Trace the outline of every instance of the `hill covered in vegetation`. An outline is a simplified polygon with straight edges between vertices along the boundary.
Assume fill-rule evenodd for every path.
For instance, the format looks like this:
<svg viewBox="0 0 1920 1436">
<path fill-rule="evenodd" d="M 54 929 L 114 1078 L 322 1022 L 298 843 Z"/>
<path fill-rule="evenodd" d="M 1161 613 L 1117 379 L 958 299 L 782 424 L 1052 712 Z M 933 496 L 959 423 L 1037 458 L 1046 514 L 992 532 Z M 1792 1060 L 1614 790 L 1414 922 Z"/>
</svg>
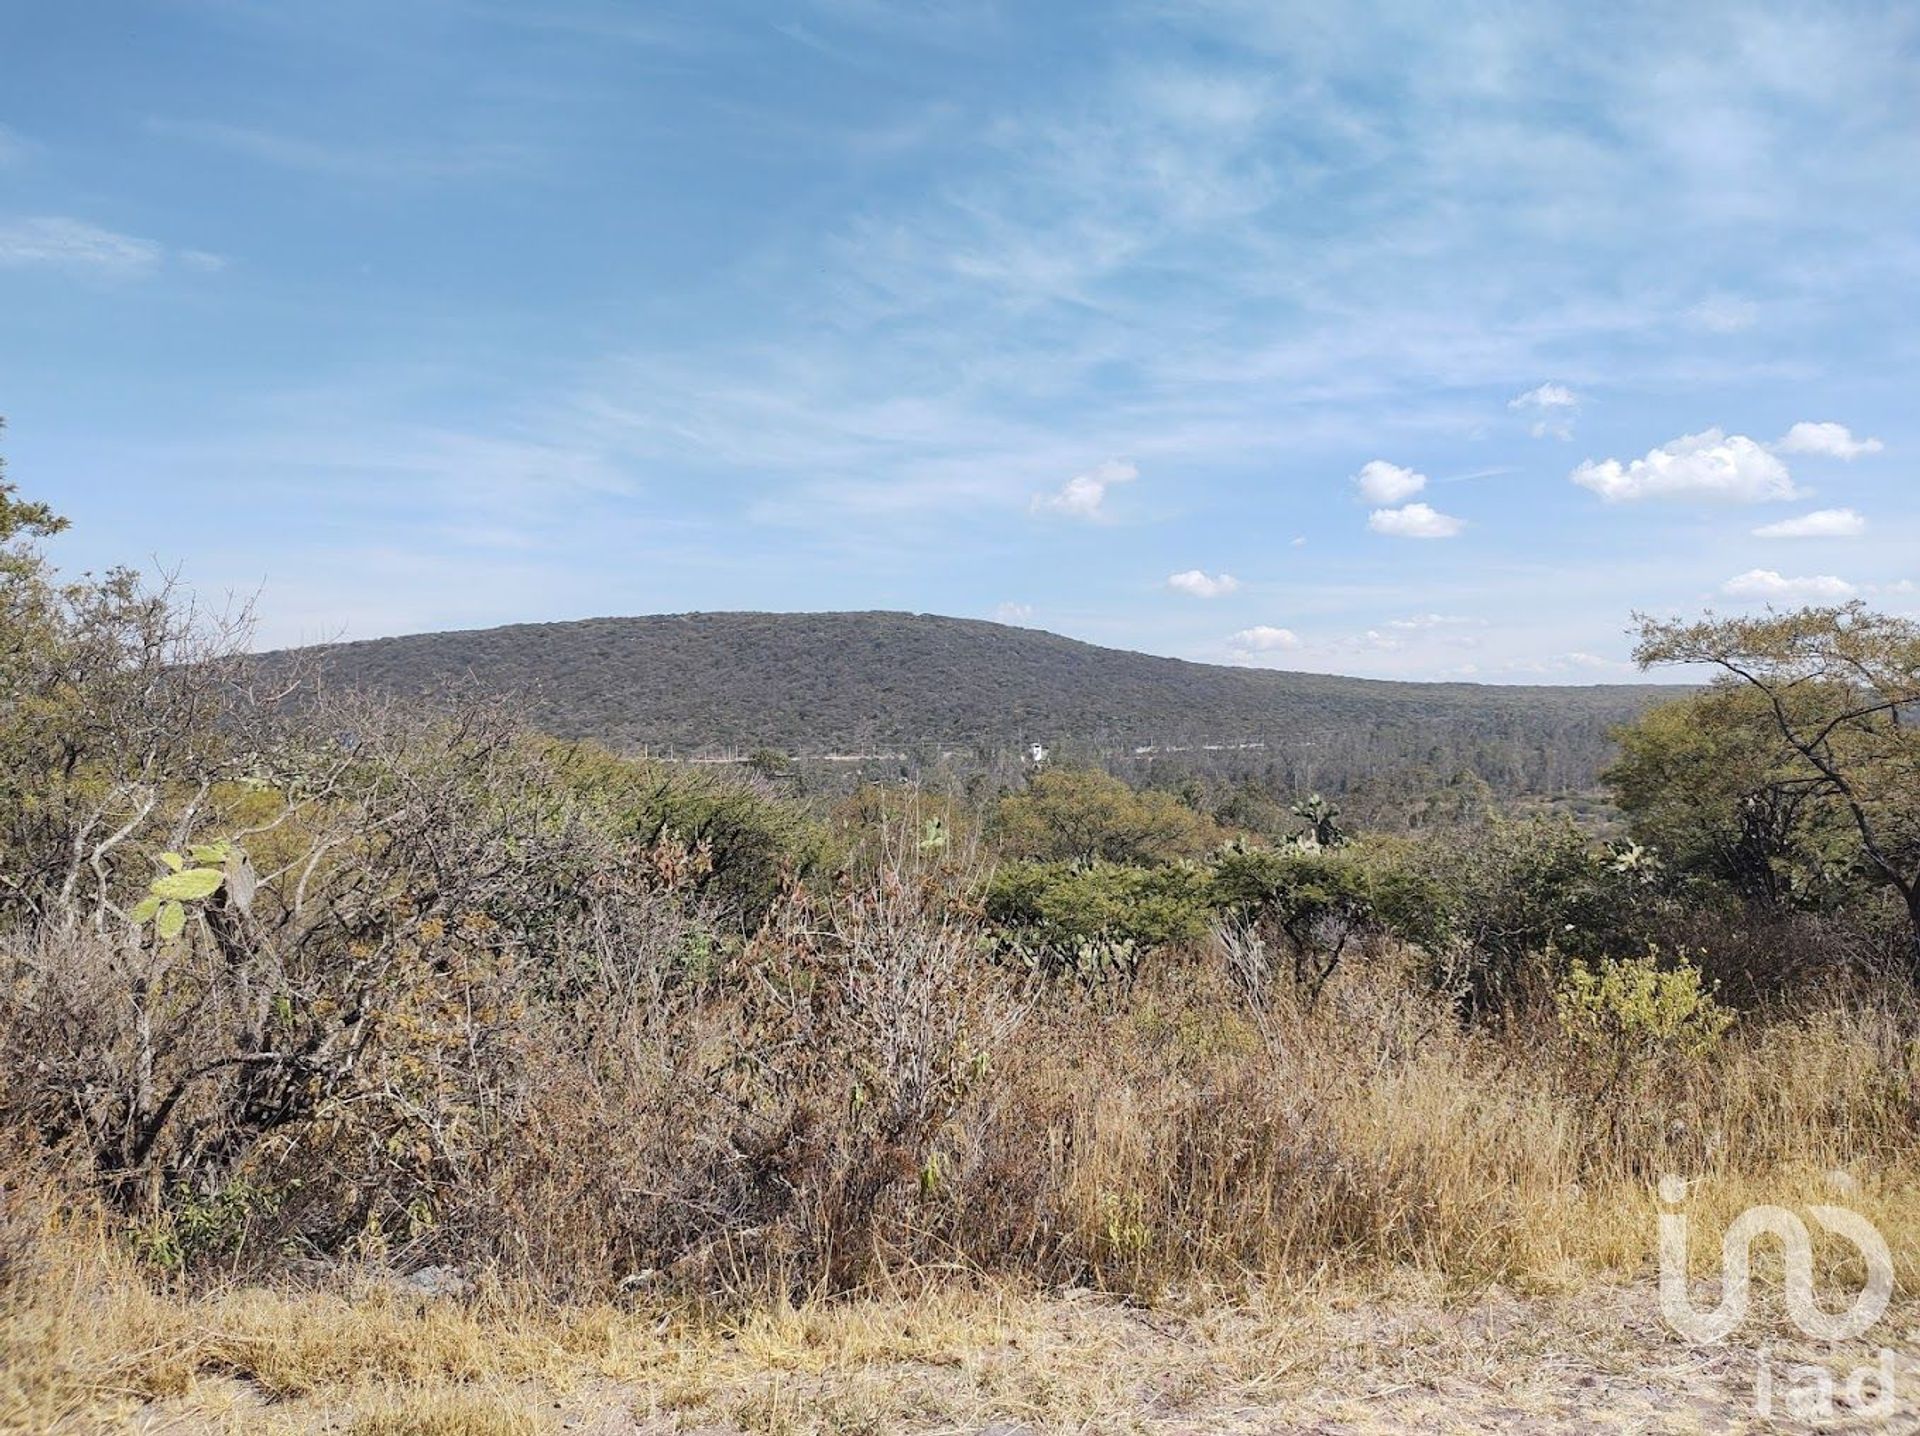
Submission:
<svg viewBox="0 0 1920 1436">
<path fill-rule="evenodd" d="M 1208 755 L 1244 770 L 1281 765 L 1305 785 L 1337 790 L 1383 771 L 1416 766 L 1440 772 L 1471 770 L 1504 792 L 1555 792 L 1588 788 L 1609 753 L 1609 730 L 1675 689 L 1646 685 L 1563 687 L 1392 682 L 1204 664 L 1095 646 L 1049 633 L 974 620 L 890 612 L 787 614 L 741 612 L 602 619 L 409 636 L 340 645 L 324 653 L 324 670 L 333 684 L 419 697 L 471 686 L 524 697 L 528 719 L 557 736 L 593 739 L 618 749 L 691 752 L 766 748 L 797 756 L 899 753 L 927 760 L 943 752 L 990 752 L 1039 743 L 1059 751 L 1110 756 Z"/>
</svg>

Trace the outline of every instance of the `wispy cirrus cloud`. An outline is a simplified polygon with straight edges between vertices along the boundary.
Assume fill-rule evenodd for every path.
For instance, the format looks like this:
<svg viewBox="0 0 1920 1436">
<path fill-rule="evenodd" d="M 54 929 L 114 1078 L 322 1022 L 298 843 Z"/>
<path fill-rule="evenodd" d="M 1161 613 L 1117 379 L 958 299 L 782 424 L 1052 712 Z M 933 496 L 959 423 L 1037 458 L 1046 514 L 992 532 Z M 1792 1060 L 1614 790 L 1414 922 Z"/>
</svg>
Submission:
<svg viewBox="0 0 1920 1436">
<path fill-rule="evenodd" d="M 1552 437 L 1568 441 L 1572 438 L 1573 425 L 1581 404 L 1580 398 L 1567 386 L 1552 382 L 1545 382 L 1511 399 L 1508 404 L 1509 409 L 1531 420 L 1530 432 L 1535 438 Z"/>
<path fill-rule="evenodd" d="M 39 216 L 0 222 L 0 267 L 46 266 L 85 272 L 116 279 L 140 278 L 159 268 L 165 257 L 164 247 L 154 241 L 114 231 L 75 218 L 59 216 Z"/>
<path fill-rule="evenodd" d="M 156 135 L 207 147 L 265 164 L 331 179 L 387 182 L 489 178 L 529 170 L 536 162 L 536 152 L 526 143 L 503 140 L 398 140 L 382 135 L 357 143 L 333 137 L 321 138 L 257 126 L 215 121 L 150 117 L 146 128 Z"/>
<path fill-rule="evenodd" d="M 1815 510 L 1807 514 L 1756 527 L 1752 530 L 1753 536 L 1769 539 L 1827 539 L 1860 537 L 1866 532 L 1866 520 L 1852 508 Z"/>
<path fill-rule="evenodd" d="M 886 189 L 822 232 L 819 252 L 786 244 L 766 261 L 767 278 L 825 277 L 826 296 L 774 296 L 771 312 L 793 321 L 777 365 L 762 346 L 712 355 L 694 406 L 712 411 L 696 435 L 684 392 L 617 396 L 713 454 L 736 448 L 757 417 L 732 397 L 785 385 L 809 424 L 856 423 L 884 396 L 940 393 L 941 426 L 805 472 L 797 458 L 780 463 L 806 495 L 759 508 L 827 525 L 850 513 L 904 515 L 916 500 L 947 509 L 1003 503 L 1005 487 L 987 474 L 1034 445 L 999 441 L 1014 426 L 1046 445 L 1098 442 L 1140 456 L 1194 463 L 1324 436 L 1326 448 L 1395 425 L 1464 434 L 1512 390 L 1513 374 L 1554 372 L 1569 349 L 1589 356 L 1580 372 L 1530 390 L 1529 421 L 1549 437 L 1565 430 L 1579 390 L 1624 374 L 1638 381 L 1699 363 L 1674 333 L 1688 296 L 1712 291 L 1701 275 L 1601 298 L 1579 282 L 1583 255 L 1616 256 L 1640 241 L 1630 225 L 1607 222 L 1648 165 L 1694 174 L 1707 169 L 1647 114 L 1682 117 L 1681 88 L 1641 72 L 1635 48 L 1582 22 L 1538 19 L 1477 27 L 1417 24 L 1418 40 L 1380 50 L 1377 28 L 1360 17 L 1322 19 L 1282 44 L 1258 5 L 1160 3 L 1132 6 L 1129 19 L 1222 41 L 1208 61 L 1163 59 L 1164 47 L 1132 54 L 1026 106 L 944 116 L 942 130 L 973 123 L 967 157 L 924 186 Z M 1553 121 L 1571 69 L 1628 122 L 1612 129 Z M 1382 227 L 1343 177 L 1362 172 L 1396 192 L 1396 224 Z M 1766 102 L 1732 89 L 1718 67 L 1695 79 L 1728 108 L 1766 118 Z M 1403 80 L 1393 107 L 1364 99 L 1382 68 Z M 1102 505 L 1062 494 L 1043 497 L 1034 509 L 1069 516 Z M 1846 102 L 1846 87 L 1825 85 L 1797 102 L 1814 111 Z M 1317 216 L 1311 243 L 1274 217 L 1308 210 Z M 821 392 L 810 374 L 857 375 L 840 393 Z M 1500 387 L 1475 406 L 1446 397 L 1478 384 Z M 1673 219 L 1688 233 L 1720 224 L 1710 211 Z M 1484 262 L 1519 245 L 1524 263 Z M 973 447 L 973 474 L 951 455 Z M 1412 495 L 1368 500 L 1391 509 Z"/>
<path fill-rule="evenodd" d="M 1725 581 L 1721 591 L 1731 597 L 1761 601 L 1806 602 L 1840 602 L 1852 597 L 1859 591 L 1854 584 L 1833 575 L 1788 577 L 1775 570 L 1754 569 Z"/>
<path fill-rule="evenodd" d="M 1690 307 L 1686 312 L 1686 318 L 1693 327 L 1715 334 L 1734 334 L 1751 328 L 1758 320 L 1759 308 L 1753 301 L 1737 296 L 1715 294 L 1709 296 Z"/>
<path fill-rule="evenodd" d="M 1427 613 L 1388 621 L 1388 626 L 1394 629 L 1412 631 L 1425 631 L 1482 626 L 1484 621 L 1464 616 Z"/>
</svg>

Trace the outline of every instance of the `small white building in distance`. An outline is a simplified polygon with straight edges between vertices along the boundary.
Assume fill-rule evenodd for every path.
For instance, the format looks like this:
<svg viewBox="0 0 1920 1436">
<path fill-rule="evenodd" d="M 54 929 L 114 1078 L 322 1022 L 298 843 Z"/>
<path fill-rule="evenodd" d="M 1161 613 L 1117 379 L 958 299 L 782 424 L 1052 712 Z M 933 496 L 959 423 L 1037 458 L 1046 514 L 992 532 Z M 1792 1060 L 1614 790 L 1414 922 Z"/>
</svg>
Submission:
<svg viewBox="0 0 1920 1436">
<path fill-rule="evenodd" d="M 1048 748 L 1036 741 L 1028 747 L 1028 755 L 1031 762 L 1036 766 L 1044 764 L 1049 754 Z"/>
</svg>

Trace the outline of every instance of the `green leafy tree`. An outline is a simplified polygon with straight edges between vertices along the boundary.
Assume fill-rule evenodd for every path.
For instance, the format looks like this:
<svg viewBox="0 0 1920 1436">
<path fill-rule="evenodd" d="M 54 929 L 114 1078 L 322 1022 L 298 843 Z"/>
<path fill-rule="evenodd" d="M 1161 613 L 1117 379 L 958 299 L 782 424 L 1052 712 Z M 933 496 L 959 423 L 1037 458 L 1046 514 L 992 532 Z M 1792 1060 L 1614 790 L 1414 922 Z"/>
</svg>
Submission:
<svg viewBox="0 0 1920 1436">
<path fill-rule="evenodd" d="M 1875 613 L 1857 603 L 1745 618 L 1706 617 L 1691 624 L 1643 618 L 1636 657 L 1643 667 L 1664 664 L 1703 664 L 1719 670 L 1722 685 L 1742 687 L 1758 695 L 1775 735 L 1786 751 L 1785 776 L 1801 781 L 1810 798 L 1833 806 L 1851 827 L 1858 864 L 1894 891 L 1905 906 L 1910 921 L 1910 975 L 1920 982 L 1920 728 L 1920 623 Z"/>
<path fill-rule="evenodd" d="M 125 880 L 116 874 L 117 856 L 151 844 L 158 832 L 178 848 L 217 781 L 245 771 L 244 738 L 223 716 L 231 712 L 235 653 L 246 619 L 215 620 L 179 603 L 166 587 L 149 588 L 129 569 L 63 580 L 46 560 L 38 542 L 67 526 L 46 505 L 20 500 L 13 484 L 0 482 L 0 850 L 0 915 L 42 917 L 57 910 L 73 921 L 83 912 L 96 927 L 120 912 Z"/>
<path fill-rule="evenodd" d="M 1374 922 L 1374 876 L 1351 849 L 1294 846 L 1280 849 L 1234 847 L 1221 853 L 1213 866 L 1213 892 L 1217 905 L 1238 920 L 1278 929 L 1291 956 L 1294 980 L 1312 1002 L 1335 972 L 1351 944 Z"/>
<path fill-rule="evenodd" d="M 1721 884 L 1748 900 L 1778 907 L 1815 906 L 1846 894 L 1843 879 L 1853 860 L 1851 825 L 1825 796 L 1826 779 L 1810 770 L 1781 735 L 1766 696 L 1746 685 L 1722 684 L 1654 708 L 1616 733 L 1621 757 L 1602 775 L 1633 833 L 1672 872 Z M 1823 695 L 1811 692 L 1793 695 L 1792 706 L 1803 709 Z"/>
<path fill-rule="evenodd" d="M 1202 856 L 1221 841 L 1223 835 L 1215 822 L 1164 791 L 1134 789 L 1120 779 L 1094 770 L 1050 769 L 1037 773 L 1025 791 L 1002 799 L 996 811 L 992 834 L 1002 851 L 1013 857 L 1044 862 L 1149 864 Z"/>
<path fill-rule="evenodd" d="M 772 783 L 792 783 L 798 780 L 796 766 L 791 758 L 777 750 L 763 747 L 755 750 L 747 758 L 744 765 L 747 769 Z"/>
<path fill-rule="evenodd" d="M 55 513 L 48 505 L 19 499 L 17 485 L 5 479 L 5 461 L 0 457 L 0 579 L 9 580 L 22 577 L 44 579 L 46 570 L 37 550 L 29 546 L 32 540 L 53 536 L 68 528 L 68 521 Z M 4 432 L 5 420 L 0 418 L 0 433 Z"/>
</svg>

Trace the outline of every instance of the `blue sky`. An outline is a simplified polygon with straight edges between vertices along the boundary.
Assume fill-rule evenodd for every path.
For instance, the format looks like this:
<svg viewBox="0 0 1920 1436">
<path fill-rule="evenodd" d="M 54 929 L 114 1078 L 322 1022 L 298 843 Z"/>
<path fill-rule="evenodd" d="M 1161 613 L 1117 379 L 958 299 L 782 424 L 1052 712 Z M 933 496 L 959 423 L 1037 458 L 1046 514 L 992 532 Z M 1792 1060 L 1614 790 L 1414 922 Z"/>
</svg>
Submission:
<svg viewBox="0 0 1920 1436">
<path fill-rule="evenodd" d="M 132 0 L 115 6 L 15 5 L 0 26 L 0 405 L 12 478 L 75 518 L 62 563 L 164 565 L 206 596 L 256 595 L 263 643 L 690 609 L 895 608 L 1008 619 L 1101 642 L 1202 659 L 1389 676 L 1592 682 L 1626 678 L 1630 610 L 1733 609 L 1855 595 L 1899 612 L 1919 607 L 1920 13 L 1911 4 L 1299 5 L 1233 0 L 995 3 L 991 0 L 701 0 L 641 5 L 568 0 Z"/>
</svg>

